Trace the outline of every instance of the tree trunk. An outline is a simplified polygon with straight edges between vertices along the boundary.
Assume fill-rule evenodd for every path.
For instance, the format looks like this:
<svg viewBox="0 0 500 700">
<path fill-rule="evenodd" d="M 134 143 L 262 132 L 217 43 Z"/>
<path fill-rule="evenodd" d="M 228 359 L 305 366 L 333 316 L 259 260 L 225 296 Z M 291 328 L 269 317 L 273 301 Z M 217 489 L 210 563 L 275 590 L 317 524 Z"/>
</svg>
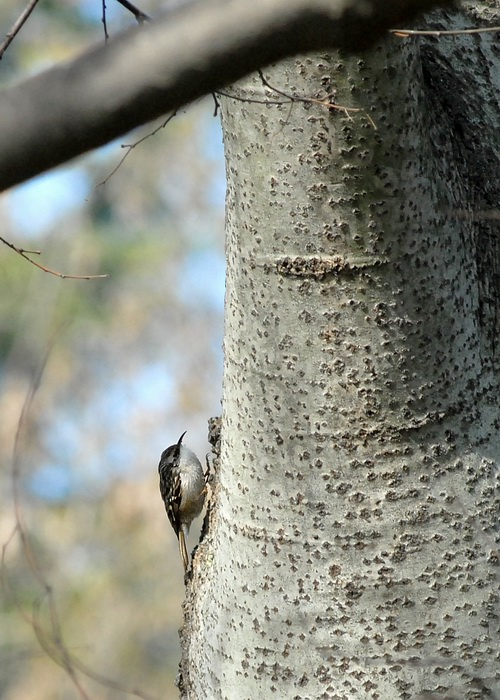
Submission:
<svg viewBox="0 0 500 700">
<path fill-rule="evenodd" d="M 322 698 L 361 699 L 500 697 L 498 570 L 498 373 L 498 232 L 477 213 L 499 202 L 498 94 L 498 58 L 491 35 L 408 40 L 393 38 L 361 57 L 312 55 L 291 60 L 264 71 L 271 90 L 258 75 L 234 87 L 222 103 L 228 182 L 227 213 L 227 278 L 224 399 L 221 464 L 217 472 L 209 532 L 196 558 L 184 636 L 183 695 L 192 699 Z M 435 15 L 432 27 L 447 29 L 470 25 L 471 15 Z M 311 99 L 292 103 L 282 93 Z M 319 103 L 334 95 L 335 108 Z"/>
</svg>

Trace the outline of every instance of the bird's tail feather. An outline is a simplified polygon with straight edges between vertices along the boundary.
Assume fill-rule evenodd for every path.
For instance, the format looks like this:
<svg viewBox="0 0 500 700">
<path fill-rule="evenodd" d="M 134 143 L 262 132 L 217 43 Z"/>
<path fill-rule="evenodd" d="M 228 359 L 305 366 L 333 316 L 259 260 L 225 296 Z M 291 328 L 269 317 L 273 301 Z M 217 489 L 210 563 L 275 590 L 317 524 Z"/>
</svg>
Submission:
<svg viewBox="0 0 500 700">
<path fill-rule="evenodd" d="M 179 548 L 184 567 L 185 572 L 187 571 L 189 562 L 188 554 L 186 544 L 185 532 L 181 529 L 179 532 Z"/>
</svg>

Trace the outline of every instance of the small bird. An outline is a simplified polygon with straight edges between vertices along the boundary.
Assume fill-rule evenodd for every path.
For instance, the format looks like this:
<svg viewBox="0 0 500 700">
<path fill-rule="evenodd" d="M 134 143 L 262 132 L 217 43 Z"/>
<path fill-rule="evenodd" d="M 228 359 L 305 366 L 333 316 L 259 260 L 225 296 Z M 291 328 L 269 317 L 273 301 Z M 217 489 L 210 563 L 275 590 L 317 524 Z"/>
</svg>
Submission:
<svg viewBox="0 0 500 700">
<path fill-rule="evenodd" d="M 180 552 L 185 570 L 187 572 L 189 561 L 186 544 L 189 529 L 192 522 L 202 511 L 206 492 L 206 482 L 204 473 L 200 462 L 194 453 L 181 442 L 187 430 L 180 437 L 177 443 L 163 451 L 158 467 L 160 492 L 163 499 L 168 517 L 178 539 Z"/>
</svg>

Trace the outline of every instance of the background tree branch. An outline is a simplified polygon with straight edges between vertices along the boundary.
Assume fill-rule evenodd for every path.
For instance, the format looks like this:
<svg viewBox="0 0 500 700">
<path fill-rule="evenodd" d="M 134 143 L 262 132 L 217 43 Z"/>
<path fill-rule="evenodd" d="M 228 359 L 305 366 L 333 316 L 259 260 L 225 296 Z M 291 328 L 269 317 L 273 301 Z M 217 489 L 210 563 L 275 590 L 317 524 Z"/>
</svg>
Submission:
<svg viewBox="0 0 500 700">
<path fill-rule="evenodd" d="M 437 5 L 450 4 L 448 0 L 262 0 L 223 2 L 219 0 L 209 0 L 195 3 L 168 15 L 151 25 L 129 31 L 89 51 L 70 63 L 58 66 L 3 92 L 0 109 L 0 190 L 8 188 L 85 152 L 102 145 L 138 126 L 186 104 L 239 78 L 260 67 L 296 53 L 333 47 L 354 51 L 365 48 L 391 27 Z"/>
</svg>

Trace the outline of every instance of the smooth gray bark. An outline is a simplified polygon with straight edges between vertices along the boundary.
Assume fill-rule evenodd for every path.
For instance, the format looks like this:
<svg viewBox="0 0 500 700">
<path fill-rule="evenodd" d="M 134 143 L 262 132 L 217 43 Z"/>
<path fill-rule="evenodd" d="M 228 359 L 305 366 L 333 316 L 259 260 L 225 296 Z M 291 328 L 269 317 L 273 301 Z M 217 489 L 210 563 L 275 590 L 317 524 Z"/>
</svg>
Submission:
<svg viewBox="0 0 500 700">
<path fill-rule="evenodd" d="M 354 50 L 367 46 L 392 25 L 411 19 L 417 12 L 439 4 L 449 4 L 449 0 L 274 0 L 237 0 L 227 3 L 216 0 L 203 0 L 167 16 L 151 25 L 124 34 L 89 51 L 79 58 L 38 75 L 17 86 L 4 90 L 0 102 L 0 191 L 121 136 L 131 129 L 179 108 L 269 63 L 298 52 L 332 46 Z"/>
<path fill-rule="evenodd" d="M 500 298 L 497 230 L 471 214 L 498 204 L 500 191 L 499 58 L 491 35 L 405 43 L 392 38 L 362 57 L 317 54 L 290 60 L 264 72 L 270 84 L 286 93 L 321 98 L 335 90 L 337 103 L 365 111 L 345 113 L 315 104 L 262 105 L 250 100 L 278 99 L 257 77 L 233 87 L 234 98 L 222 101 L 228 184 L 224 403 L 221 464 L 217 477 L 209 535 L 198 551 L 184 638 L 183 697 L 240 700 L 276 697 L 283 699 L 394 700 L 404 698 L 474 699 L 500 696 L 499 515 L 498 303 Z M 436 17 L 434 27 L 461 27 L 486 8 L 475 5 L 468 14 Z"/>
</svg>

